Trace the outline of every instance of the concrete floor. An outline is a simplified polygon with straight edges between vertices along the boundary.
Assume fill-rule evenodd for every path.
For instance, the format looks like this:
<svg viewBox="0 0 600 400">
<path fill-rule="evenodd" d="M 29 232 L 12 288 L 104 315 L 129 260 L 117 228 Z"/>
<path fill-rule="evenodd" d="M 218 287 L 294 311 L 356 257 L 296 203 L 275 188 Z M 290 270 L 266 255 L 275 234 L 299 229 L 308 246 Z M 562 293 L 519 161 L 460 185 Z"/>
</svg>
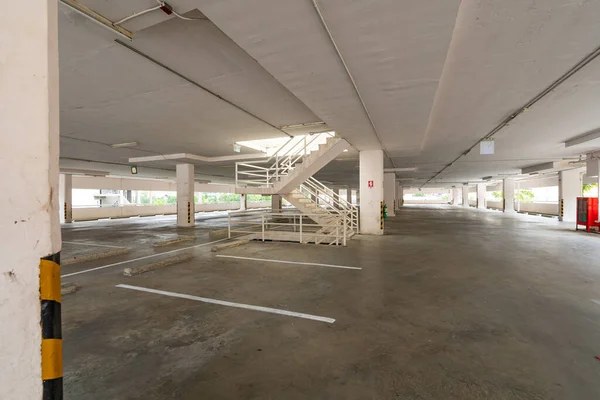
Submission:
<svg viewBox="0 0 600 400">
<path fill-rule="evenodd" d="M 81 286 L 77 293 L 63 297 L 64 378 L 66 399 L 287 399 L 600 399 L 600 328 L 600 235 L 574 232 L 571 225 L 544 218 L 453 207 L 407 206 L 387 222 L 385 237 L 356 237 L 346 248 L 282 243 L 254 243 L 217 254 L 363 267 L 353 270 L 219 258 L 205 246 L 175 252 L 195 255 L 191 261 L 135 277 L 124 277 L 121 270 L 146 260 L 128 263 L 64 278 Z M 64 266 L 64 274 L 208 242 L 208 226 L 191 229 L 174 229 L 171 221 L 156 219 L 75 224 L 64 229 L 65 240 L 132 247 L 130 255 Z M 116 288 L 120 283 L 222 300 L 284 309 L 337 319 L 332 324 Z M 159 249 L 149 247 L 159 231 L 167 234 L 195 235 L 197 240 Z"/>
</svg>

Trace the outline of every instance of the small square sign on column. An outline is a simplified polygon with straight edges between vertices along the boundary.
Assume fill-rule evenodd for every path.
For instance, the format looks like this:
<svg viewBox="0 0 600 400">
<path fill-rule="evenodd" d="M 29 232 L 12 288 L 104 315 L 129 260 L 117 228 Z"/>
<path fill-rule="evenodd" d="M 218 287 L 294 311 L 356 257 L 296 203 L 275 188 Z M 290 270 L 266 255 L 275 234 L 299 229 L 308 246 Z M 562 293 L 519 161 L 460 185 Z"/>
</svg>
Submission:
<svg viewBox="0 0 600 400">
<path fill-rule="evenodd" d="M 373 188 L 374 186 L 374 182 L 373 180 L 369 180 L 368 182 L 368 186 L 369 188 Z"/>
</svg>

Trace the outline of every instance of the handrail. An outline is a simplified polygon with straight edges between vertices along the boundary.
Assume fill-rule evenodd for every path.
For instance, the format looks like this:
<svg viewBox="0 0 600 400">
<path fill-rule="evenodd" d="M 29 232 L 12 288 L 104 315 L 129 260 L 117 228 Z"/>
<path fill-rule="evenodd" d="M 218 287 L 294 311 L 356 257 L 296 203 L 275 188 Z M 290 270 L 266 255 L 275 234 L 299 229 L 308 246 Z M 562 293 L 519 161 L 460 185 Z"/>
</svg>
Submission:
<svg viewBox="0 0 600 400">
<path fill-rule="evenodd" d="M 301 136 L 296 136 L 285 142 L 270 158 L 249 162 L 236 162 L 235 167 L 235 174 L 236 186 L 259 186 L 270 187 L 275 183 L 283 176 L 289 175 L 299 161 L 308 156 L 312 152 L 311 148 L 325 138 L 325 144 L 329 137 L 335 137 L 335 133 L 330 132 L 312 134 Z"/>
</svg>

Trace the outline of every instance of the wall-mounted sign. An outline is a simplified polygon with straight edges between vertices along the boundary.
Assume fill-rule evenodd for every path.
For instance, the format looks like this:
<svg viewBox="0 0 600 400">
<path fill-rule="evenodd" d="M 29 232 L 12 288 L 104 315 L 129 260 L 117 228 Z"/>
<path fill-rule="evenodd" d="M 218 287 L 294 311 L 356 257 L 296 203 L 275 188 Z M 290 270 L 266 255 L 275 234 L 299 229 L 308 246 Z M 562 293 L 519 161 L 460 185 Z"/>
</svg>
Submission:
<svg viewBox="0 0 600 400">
<path fill-rule="evenodd" d="M 369 188 L 373 188 L 374 186 L 374 182 L 373 180 L 369 180 L 368 182 L 368 186 Z"/>
</svg>

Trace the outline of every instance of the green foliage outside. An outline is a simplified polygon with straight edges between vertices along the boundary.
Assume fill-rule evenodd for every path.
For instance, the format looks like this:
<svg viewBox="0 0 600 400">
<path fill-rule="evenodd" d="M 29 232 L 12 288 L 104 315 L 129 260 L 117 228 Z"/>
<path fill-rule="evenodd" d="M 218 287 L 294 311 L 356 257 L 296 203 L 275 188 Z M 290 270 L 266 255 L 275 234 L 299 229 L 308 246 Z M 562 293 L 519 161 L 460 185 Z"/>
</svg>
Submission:
<svg viewBox="0 0 600 400">
<path fill-rule="evenodd" d="M 516 198 L 521 201 L 519 202 L 529 203 L 533 202 L 534 198 L 534 193 L 530 190 L 524 190 L 524 189 L 516 192 Z M 493 190 L 492 195 L 494 199 L 502 200 L 503 198 L 503 191 L 494 191 Z"/>
<path fill-rule="evenodd" d="M 424 193 L 415 193 L 411 196 L 416 197 L 426 197 Z"/>
<path fill-rule="evenodd" d="M 529 203 L 533 202 L 534 198 L 534 193 L 530 190 L 523 190 L 525 189 L 517 191 L 517 198 L 518 198 L 520 202 Z"/>
<path fill-rule="evenodd" d="M 594 193 L 597 193 L 598 184 L 583 184 L 583 189 L 582 191 L 584 196 L 591 196 L 593 192 Z"/>
</svg>

